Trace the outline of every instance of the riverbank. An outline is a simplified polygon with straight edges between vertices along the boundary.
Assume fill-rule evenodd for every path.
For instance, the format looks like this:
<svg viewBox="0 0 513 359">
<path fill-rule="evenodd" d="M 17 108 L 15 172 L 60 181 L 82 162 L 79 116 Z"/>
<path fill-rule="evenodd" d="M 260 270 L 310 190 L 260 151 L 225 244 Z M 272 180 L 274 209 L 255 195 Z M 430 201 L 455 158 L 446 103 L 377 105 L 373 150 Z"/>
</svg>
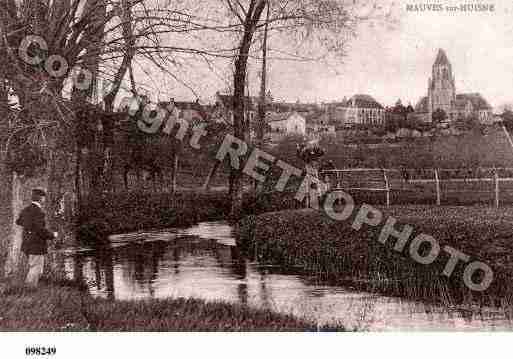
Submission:
<svg viewBox="0 0 513 359">
<path fill-rule="evenodd" d="M 402 254 L 394 250 L 395 240 L 391 237 L 384 246 L 378 239 L 385 221 L 375 227 L 365 225 L 357 232 L 352 226 L 357 210 L 349 220 L 341 222 L 332 220 L 320 212 L 308 210 L 272 213 L 249 217 L 241 221 L 240 230 L 242 239 L 250 256 L 258 256 L 260 260 L 289 267 L 298 268 L 321 279 L 339 283 L 349 283 L 364 290 L 375 291 L 389 295 L 440 302 L 449 305 L 473 301 L 486 305 L 511 306 L 513 295 L 509 282 L 513 269 L 513 208 L 494 209 L 487 207 L 447 207 L 411 206 L 401 207 L 381 208 L 385 220 L 389 215 L 398 220 L 394 228 L 400 232 L 406 223 L 415 229 Z M 463 283 L 463 265 L 458 265 L 449 279 L 441 274 L 449 258 L 448 253 L 442 253 L 435 262 L 429 265 L 418 264 L 411 259 L 408 249 L 412 238 L 421 233 L 432 235 L 442 246 L 448 245 L 468 255 L 471 261 L 477 260 L 488 264 L 493 270 L 495 278 L 489 289 L 481 293 L 470 291 Z"/>
<path fill-rule="evenodd" d="M 192 192 L 170 193 L 125 192 L 108 195 L 106 199 L 92 198 L 86 199 L 82 208 L 79 229 L 79 238 L 86 241 L 96 241 L 108 235 L 126 233 L 147 230 L 186 227 L 200 222 L 224 220 L 228 217 L 230 210 L 230 201 L 227 193 L 216 193 Z M 261 195 L 256 198 L 251 194 L 245 194 L 244 199 L 244 211 L 243 216 L 287 209 L 300 208 L 300 203 L 294 200 L 294 196 L 288 193 L 272 193 L 274 194 Z"/>
<path fill-rule="evenodd" d="M 93 298 L 83 291 L 72 287 L 47 283 L 42 285 L 36 291 L 25 288 L 7 288 L 0 296 L 0 331 L 107 331 L 225 331 L 285 331 L 289 332 L 332 331 L 343 330 L 343 328 L 318 328 L 316 324 L 266 310 L 253 309 L 240 305 L 225 303 L 216 303 L 193 299 L 179 299 L 132 301 L 113 301 Z"/>
<path fill-rule="evenodd" d="M 138 231 L 151 228 L 159 229 L 163 228 L 189 226 L 200 221 L 213 220 L 218 220 L 225 217 L 229 209 L 229 201 L 219 194 L 187 193 L 179 193 L 175 194 L 167 193 L 131 192 L 109 194 L 105 199 L 91 197 L 84 200 L 81 212 L 79 231 L 79 237 L 84 240 L 96 240 L 110 234 L 114 234 Z"/>
</svg>

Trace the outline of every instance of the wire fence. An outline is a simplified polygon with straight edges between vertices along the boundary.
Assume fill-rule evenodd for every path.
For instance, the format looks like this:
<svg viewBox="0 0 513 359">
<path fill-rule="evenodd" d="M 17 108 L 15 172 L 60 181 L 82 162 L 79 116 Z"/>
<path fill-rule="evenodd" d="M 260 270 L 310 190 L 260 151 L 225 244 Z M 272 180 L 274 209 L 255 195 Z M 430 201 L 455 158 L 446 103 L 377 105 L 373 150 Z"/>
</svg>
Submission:
<svg viewBox="0 0 513 359">
<path fill-rule="evenodd" d="M 502 204 L 513 203 L 513 168 L 469 168 L 447 169 L 388 169 L 348 168 L 322 171 L 319 176 L 327 185 L 329 191 L 345 191 L 351 193 L 365 192 L 370 193 L 384 193 L 383 203 L 389 206 L 395 202 L 401 203 L 416 202 L 429 202 L 437 205 L 448 204 L 486 203 L 498 207 Z"/>
</svg>

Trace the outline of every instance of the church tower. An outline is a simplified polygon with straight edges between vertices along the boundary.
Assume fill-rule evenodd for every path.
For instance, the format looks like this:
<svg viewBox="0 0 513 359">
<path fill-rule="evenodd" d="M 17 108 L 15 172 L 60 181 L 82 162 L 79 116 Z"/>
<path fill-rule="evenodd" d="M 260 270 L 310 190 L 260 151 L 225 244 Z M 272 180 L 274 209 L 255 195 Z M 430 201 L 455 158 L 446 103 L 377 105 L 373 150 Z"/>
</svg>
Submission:
<svg viewBox="0 0 513 359">
<path fill-rule="evenodd" d="M 444 110 L 449 120 L 452 118 L 452 114 L 456 98 L 455 79 L 452 70 L 452 66 L 448 59 L 444 49 L 439 49 L 435 62 L 432 68 L 432 76 L 429 80 L 428 96 L 430 117 L 432 113 L 438 109 Z"/>
</svg>

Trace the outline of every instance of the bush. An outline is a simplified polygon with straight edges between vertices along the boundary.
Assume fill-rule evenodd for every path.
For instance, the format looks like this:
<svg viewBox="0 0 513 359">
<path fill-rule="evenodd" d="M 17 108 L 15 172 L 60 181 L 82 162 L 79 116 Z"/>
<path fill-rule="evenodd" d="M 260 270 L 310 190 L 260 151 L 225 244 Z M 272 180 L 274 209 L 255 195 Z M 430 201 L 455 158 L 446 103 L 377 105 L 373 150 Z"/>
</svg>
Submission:
<svg viewBox="0 0 513 359">
<path fill-rule="evenodd" d="M 79 231 L 83 239 L 98 239 L 110 234 L 142 230 L 152 228 L 164 228 L 186 226 L 202 221 L 224 219 L 229 212 L 229 202 L 225 193 L 206 194 L 202 193 L 181 193 L 177 194 L 163 193 L 155 194 L 140 192 L 125 192 L 109 195 L 106 199 L 94 198 L 88 198 L 82 206 Z"/>
<path fill-rule="evenodd" d="M 103 200 L 99 198 L 88 198 L 82 208 L 78 234 L 82 241 L 89 242 L 95 242 L 102 241 L 107 235 L 152 229 L 162 229 L 176 227 L 186 227 L 204 221 L 225 220 L 230 212 L 230 201 L 227 193 L 208 193 L 192 192 L 173 194 L 166 193 L 154 194 L 139 192 L 126 192 L 124 193 L 112 194 Z M 254 194 L 248 194 L 244 195 L 243 211 L 242 215 L 260 214 L 265 212 L 299 208 L 300 204 L 294 199 L 294 194 L 287 192 L 262 194 L 255 198 Z"/>
</svg>

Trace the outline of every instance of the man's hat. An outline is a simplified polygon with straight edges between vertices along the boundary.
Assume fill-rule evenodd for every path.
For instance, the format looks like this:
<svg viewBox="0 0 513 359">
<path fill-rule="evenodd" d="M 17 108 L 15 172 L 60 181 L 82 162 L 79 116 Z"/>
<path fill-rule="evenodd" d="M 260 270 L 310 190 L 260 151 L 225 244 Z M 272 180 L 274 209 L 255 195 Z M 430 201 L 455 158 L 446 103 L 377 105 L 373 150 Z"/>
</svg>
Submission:
<svg viewBox="0 0 513 359">
<path fill-rule="evenodd" d="M 32 194 L 33 196 L 46 197 L 46 193 L 43 189 L 37 188 L 32 190 Z"/>
</svg>

